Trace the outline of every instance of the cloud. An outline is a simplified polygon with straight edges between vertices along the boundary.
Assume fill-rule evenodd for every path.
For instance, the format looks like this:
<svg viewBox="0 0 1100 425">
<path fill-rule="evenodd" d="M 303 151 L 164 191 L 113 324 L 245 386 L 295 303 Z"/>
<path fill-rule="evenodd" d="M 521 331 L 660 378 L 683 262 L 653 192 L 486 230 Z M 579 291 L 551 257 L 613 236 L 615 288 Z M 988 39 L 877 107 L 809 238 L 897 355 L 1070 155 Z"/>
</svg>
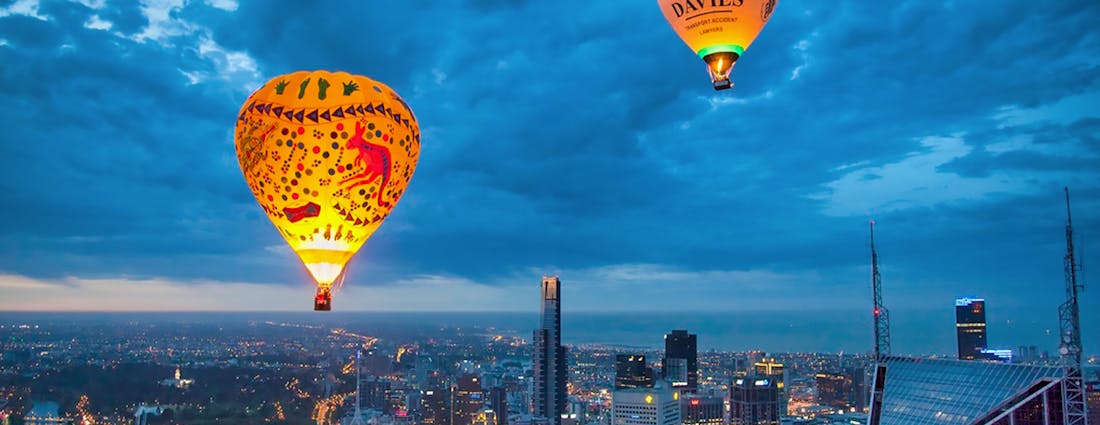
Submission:
<svg viewBox="0 0 1100 425">
<path fill-rule="evenodd" d="M 1034 280 L 1057 277 L 1061 233 L 1060 187 L 1070 183 L 1082 212 L 1100 207 L 1096 175 L 1100 37 L 1092 28 L 1100 17 L 1096 2 L 1073 1 L 1036 9 L 1016 0 L 994 9 L 978 4 L 918 2 L 789 6 L 781 9 L 738 63 L 734 90 L 713 93 L 701 62 L 672 32 L 652 4 L 511 2 L 349 3 L 155 1 L 62 3 L 18 1 L 0 11 L 0 88 L 8 99 L 0 108 L 0 125 L 7 129 L 1 146 L 0 191 L 13 206 L 0 221 L 0 271 L 35 279 L 164 280 L 166 285 L 270 285 L 280 291 L 306 281 L 300 266 L 256 206 L 238 171 L 231 139 L 234 115 L 252 88 L 275 75 L 300 69 L 340 69 L 369 75 L 402 93 L 423 125 L 423 154 L 407 195 L 350 266 L 364 290 L 399 298 L 404 287 L 455 297 L 471 309 L 491 307 L 437 288 L 454 287 L 506 305 L 510 288 L 533 281 L 547 268 L 630 307 L 718 308 L 737 291 L 750 291 L 754 305 L 781 306 L 794 293 L 851 304 L 865 295 L 867 214 L 879 220 L 892 285 L 918 286 L 903 299 L 930 303 L 959 291 L 1005 297 L 1022 294 Z M 1082 245 L 1096 245 L 1100 222 L 1084 213 L 1079 222 Z M 442 298 L 410 301 L 423 308 L 448 308 Z M 689 300 L 676 297 L 679 284 L 700 295 Z M 973 264 L 1002 264 L 979 274 Z"/>
<path fill-rule="evenodd" d="M 941 203 L 961 201 L 980 201 L 983 196 L 1024 191 L 1032 192 L 1034 176 L 1000 174 L 986 177 L 964 177 L 953 173 L 940 171 L 941 166 L 968 155 L 972 151 L 960 137 L 935 137 L 922 140 L 923 151 L 914 152 L 901 161 L 876 167 L 864 167 L 852 169 L 838 179 L 827 184 L 828 192 L 811 196 L 826 201 L 825 214 L 837 216 L 857 216 L 906 209 L 935 206 Z"/>
<path fill-rule="evenodd" d="M 0 17 L 4 17 L 14 15 L 19 15 L 26 16 L 41 20 L 47 20 L 47 17 L 39 13 L 40 3 L 39 5 L 39 0 L 17 0 L 4 7 L 0 8 Z"/>
</svg>

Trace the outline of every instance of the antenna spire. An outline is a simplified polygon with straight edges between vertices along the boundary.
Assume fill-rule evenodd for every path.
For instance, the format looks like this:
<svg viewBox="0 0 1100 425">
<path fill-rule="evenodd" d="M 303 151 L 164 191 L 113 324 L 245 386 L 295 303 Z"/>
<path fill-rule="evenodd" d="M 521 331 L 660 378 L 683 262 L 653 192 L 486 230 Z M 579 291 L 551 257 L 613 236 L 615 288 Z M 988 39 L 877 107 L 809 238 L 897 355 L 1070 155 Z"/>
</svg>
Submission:
<svg viewBox="0 0 1100 425">
<path fill-rule="evenodd" d="M 872 280 L 873 298 L 874 306 L 873 310 L 875 341 L 874 352 L 875 360 L 879 361 L 884 357 L 890 355 L 890 336 L 889 313 L 883 303 L 882 292 L 881 276 L 879 271 L 877 253 L 874 243 L 874 229 L 875 221 L 871 219 L 870 224 L 871 258 L 872 262 Z"/>
<path fill-rule="evenodd" d="M 360 366 L 361 350 L 357 350 L 356 353 L 355 363 L 356 375 L 356 400 L 354 412 L 354 416 L 348 425 L 365 425 L 366 422 L 362 419 L 360 390 L 361 380 L 361 368 Z"/>
<path fill-rule="evenodd" d="M 1078 297 L 1078 289 L 1083 289 L 1083 285 L 1077 282 L 1077 272 L 1081 269 L 1076 260 L 1073 239 L 1073 232 L 1068 187 L 1064 187 L 1067 214 L 1066 235 L 1066 252 L 1064 258 L 1064 270 L 1066 290 L 1066 300 L 1059 308 L 1060 328 L 1061 332 L 1060 345 L 1061 363 L 1065 369 L 1064 388 L 1065 399 L 1064 422 L 1068 425 L 1085 425 L 1087 416 L 1081 358 L 1082 349 L 1080 327 Z"/>
</svg>

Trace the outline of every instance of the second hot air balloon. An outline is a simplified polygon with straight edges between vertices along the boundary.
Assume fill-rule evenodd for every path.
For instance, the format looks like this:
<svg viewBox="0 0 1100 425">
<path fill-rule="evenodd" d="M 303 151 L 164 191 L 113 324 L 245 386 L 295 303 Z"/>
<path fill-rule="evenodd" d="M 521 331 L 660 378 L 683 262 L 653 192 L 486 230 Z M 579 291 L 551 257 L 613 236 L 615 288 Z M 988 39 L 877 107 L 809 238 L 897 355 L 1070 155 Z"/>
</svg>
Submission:
<svg viewBox="0 0 1100 425">
<path fill-rule="evenodd" d="M 236 152 L 245 179 L 262 209 L 305 266 L 317 284 L 314 310 L 331 310 L 331 290 L 350 259 L 379 227 L 404 193 L 416 167 L 420 148 L 420 133 L 416 119 L 408 105 L 390 88 L 369 78 L 342 72 L 302 71 L 276 77 L 252 94 L 245 102 L 238 116 L 235 133 Z"/>
<path fill-rule="evenodd" d="M 715 90 L 722 90 L 732 87 L 730 74 L 735 63 L 746 51 L 768 21 L 779 0 L 657 0 L 666 19 L 683 41 L 701 58 L 705 61 Z"/>
</svg>

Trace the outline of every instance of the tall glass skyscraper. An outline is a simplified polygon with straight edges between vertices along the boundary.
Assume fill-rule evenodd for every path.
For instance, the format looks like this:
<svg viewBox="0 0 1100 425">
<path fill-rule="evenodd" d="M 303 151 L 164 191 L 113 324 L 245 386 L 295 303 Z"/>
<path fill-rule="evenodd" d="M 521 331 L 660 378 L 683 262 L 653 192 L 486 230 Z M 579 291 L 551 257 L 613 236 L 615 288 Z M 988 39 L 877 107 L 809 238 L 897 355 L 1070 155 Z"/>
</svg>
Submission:
<svg viewBox="0 0 1100 425">
<path fill-rule="evenodd" d="M 689 333 L 685 330 L 674 330 L 665 336 L 665 356 L 662 363 L 664 370 L 664 377 L 672 383 L 673 387 L 680 388 L 690 392 L 696 391 L 698 387 L 697 336 Z M 679 368 L 669 366 L 680 362 L 673 362 L 672 359 L 683 359 L 686 366 L 686 374 L 680 373 Z M 686 375 L 686 382 L 678 381 L 678 375 Z"/>
<path fill-rule="evenodd" d="M 534 331 L 533 363 L 534 383 L 533 395 L 534 415 L 548 418 L 551 425 L 561 425 L 561 415 L 565 412 L 567 368 L 565 351 L 561 344 L 560 297 L 560 281 L 557 276 L 543 277 L 541 285 L 542 317 L 541 328 Z"/>
<path fill-rule="evenodd" d="M 956 322 L 958 346 L 958 359 L 963 360 L 970 360 L 987 358 L 981 351 L 987 348 L 986 319 L 985 300 L 976 298 L 961 298 L 956 300 Z"/>
</svg>

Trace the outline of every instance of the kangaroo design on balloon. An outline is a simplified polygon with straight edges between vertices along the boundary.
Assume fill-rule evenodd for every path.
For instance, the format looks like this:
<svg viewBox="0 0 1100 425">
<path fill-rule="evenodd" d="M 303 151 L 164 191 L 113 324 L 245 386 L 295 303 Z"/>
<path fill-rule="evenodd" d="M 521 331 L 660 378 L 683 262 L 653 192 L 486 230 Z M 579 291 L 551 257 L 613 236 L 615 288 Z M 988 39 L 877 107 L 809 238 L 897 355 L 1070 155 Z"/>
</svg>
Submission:
<svg viewBox="0 0 1100 425">
<path fill-rule="evenodd" d="M 354 148 L 359 152 L 354 160 L 355 167 L 362 167 L 362 171 L 355 175 L 340 182 L 341 185 L 355 181 L 347 189 L 351 189 L 358 186 L 370 184 L 381 178 L 381 183 L 377 192 L 378 201 L 381 206 L 389 208 L 391 204 L 382 198 L 385 189 L 390 179 L 391 157 L 388 149 L 385 145 L 371 143 L 362 137 L 367 128 L 357 121 L 356 123 L 354 136 L 348 139 L 345 148 L 349 149 Z"/>
</svg>

